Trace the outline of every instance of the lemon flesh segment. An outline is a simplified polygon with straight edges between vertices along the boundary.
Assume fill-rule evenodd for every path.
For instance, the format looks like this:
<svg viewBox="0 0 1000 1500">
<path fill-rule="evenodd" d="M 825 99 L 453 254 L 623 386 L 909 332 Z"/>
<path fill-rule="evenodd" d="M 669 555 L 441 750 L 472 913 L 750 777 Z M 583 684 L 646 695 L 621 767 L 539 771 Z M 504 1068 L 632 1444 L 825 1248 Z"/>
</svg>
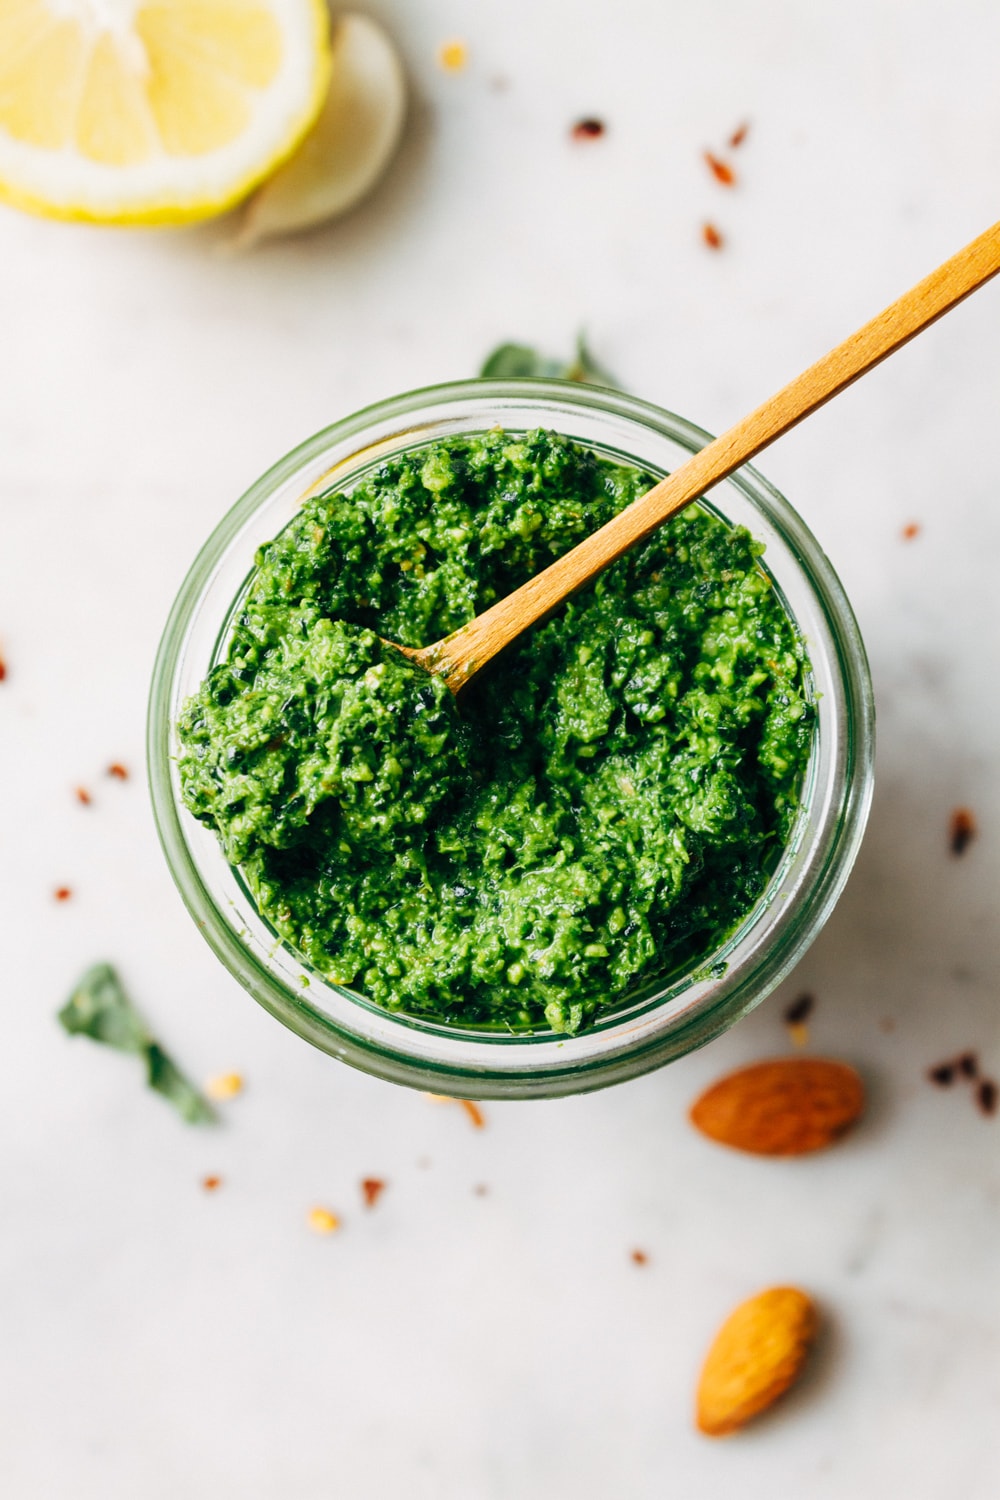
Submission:
<svg viewBox="0 0 1000 1500">
<path fill-rule="evenodd" d="M 15 140 L 43 149 L 58 150 L 70 139 L 76 108 L 76 97 L 86 60 L 86 45 L 81 28 L 73 19 L 59 20 L 47 26 L 40 6 L 17 6 L 12 22 L 22 21 L 22 27 L 0 25 L 0 129 L 8 132 Z M 14 33 L 9 46 L 7 32 Z"/>
<path fill-rule="evenodd" d="M 330 72 L 329 26 L 324 0 L 126 0 L 116 6 L 89 0 L 0 0 L 0 196 L 18 205 L 55 216 L 124 223 L 184 222 L 216 213 L 240 200 L 294 150 L 322 106 Z"/>
<path fill-rule="evenodd" d="M 111 35 L 103 33 L 91 52 L 76 121 L 76 147 L 89 160 L 112 166 L 122 166 L 146 160 L 155 150 L 155 137 L 150 127 L 149 109 L 141 79 L 128 63 Z"/>
</svg>

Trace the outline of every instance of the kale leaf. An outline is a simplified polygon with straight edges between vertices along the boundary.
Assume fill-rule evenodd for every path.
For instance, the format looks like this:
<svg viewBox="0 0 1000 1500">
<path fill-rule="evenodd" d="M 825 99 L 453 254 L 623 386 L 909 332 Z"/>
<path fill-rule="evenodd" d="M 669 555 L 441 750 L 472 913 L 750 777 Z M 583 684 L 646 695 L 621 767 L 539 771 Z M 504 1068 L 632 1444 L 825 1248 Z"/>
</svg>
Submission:
<svg viewBox="0 0 1000 1500">
<path fill-rule="evenodd" d="M 498 347 L 488 356 L 479 373 L 481 378 L 520 378 L 527 377 L 558 378 L 619 389 L 617 380 L 595 362 L 582 334 L 577 337 L 576 355 L 570 363 L 546 357 L 531 347 L 514 343 L 506 343 Z"/>
<path fill-rule="evenodd" d="M 121 1051 L 141 1057 L 145 1061 L 148 1087 L 164 1096 L 187 1122 L 193 1124 L 213 1123 L 217 1117 L 210 1105 L 153 1037 L 127 995 L 115 970 L 108 963 L 99 963 L 87 970 L 58 1014 L 58 1020 L 68 1034 L 80 1034 Z"/>
</svg>

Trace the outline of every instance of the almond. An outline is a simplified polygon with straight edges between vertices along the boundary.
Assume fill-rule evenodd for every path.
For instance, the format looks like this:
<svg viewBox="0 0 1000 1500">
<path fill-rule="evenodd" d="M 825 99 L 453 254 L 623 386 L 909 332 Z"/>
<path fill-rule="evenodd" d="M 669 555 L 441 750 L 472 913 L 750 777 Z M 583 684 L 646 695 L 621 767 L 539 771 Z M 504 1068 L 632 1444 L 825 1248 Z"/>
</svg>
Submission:
<svg viewBox="0 0 1000 1500">
<path fill-rule="evenodd" d="M 722 1436 L 739 1428 L 773 1404 L 796 1380 L 817 1330 L 818 1320 L 815 1305 L 805 1293 L 793 1287 L 776 1287 L 761 1292 L 736 1308 L 719 1330 L 705 1360 L 697 1388 L 696 1424 L 705 1435 Z"/>
<path fill-rule="evenodd" d="M 797 1156 L 829 1146 L 857 1120 L 864 1107 L 864 1088 L 857 1071 L 844 1063 L 812 1057 L 790 1057 L 761 1062 L 725 1076 L 702 1094 L 689 1111 L 692 1122 L 703 1134 L 718 1142 L 746 1152 L 775 1156 Z"/>
</svg>

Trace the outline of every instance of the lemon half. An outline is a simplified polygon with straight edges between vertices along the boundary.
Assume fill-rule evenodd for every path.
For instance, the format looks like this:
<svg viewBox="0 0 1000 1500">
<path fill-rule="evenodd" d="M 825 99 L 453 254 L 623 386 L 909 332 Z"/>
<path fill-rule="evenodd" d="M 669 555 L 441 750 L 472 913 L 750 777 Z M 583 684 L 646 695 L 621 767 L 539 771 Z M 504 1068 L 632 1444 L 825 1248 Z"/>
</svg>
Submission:
<svg viewBox="0 0 1000 1500">
<path fill-rule="evenodd" d="M 294 150 L 318 114 L 328 88 L 330 64 L 329 29 L 325 0 L 0 0 L 0 196 L 20 207 L 52 216 L 110 223 L 182 223 L 218 213 L 240 200 Z"/>
</svg>

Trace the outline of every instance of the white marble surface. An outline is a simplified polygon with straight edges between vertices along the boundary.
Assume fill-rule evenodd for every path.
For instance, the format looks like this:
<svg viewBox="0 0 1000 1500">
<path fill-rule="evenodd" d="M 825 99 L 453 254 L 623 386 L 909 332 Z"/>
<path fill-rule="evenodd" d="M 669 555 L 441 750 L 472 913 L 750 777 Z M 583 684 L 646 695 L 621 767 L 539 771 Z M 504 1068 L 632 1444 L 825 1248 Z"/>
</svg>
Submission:
<svg viewBox="0 0 1000 1500">
<path fill-rule="evenodd" d="M 576 1101 L 487 1107 L 487 1129 L 475 1132 L 460 1111 L 347 1071 L 283 1031 L 220 968 L 183 910 L 157 848 L 141 771 L 145 697 L 152 656 L 173 592 L 209 528 L 262 468 L 320 425 L 377 397 L 472 372 L 493 343 L 513 336 L 565 351 L 580 326 L 626 387 L 719 430 L 997 217 L 1000 12 L 989 0 L 672 0 L 383 1 L 368 7 L 398 35 L 415 89 L 407 143 L 380 194 L 340 226 L 236 261 L 219 253 L 223 230 L 117 235 L 0 213 L 0 640 L 9 671 L 0 693 L 3 1044 L 0 1048 L 0 1487 L 9 1500 L 317 1500 L 405 1495 L 436 1500 L 602 1500 L 606 1496 L 991 1499 L 997 1494 L 999 1119 L 983 1119 L 966 1091 L 932 1089 L 925 1067 L 964 1047 L 1000 1074 L 996 583 L 1000 554 L 1000 284 L 988 288 L 761 460 L 824 542 L 853 599 L 870 649 L 880 714 L 879 780 L 870 830 L 854 876 L 828 928 L 784 988 L 721 1042 L 643 1081 Z M 684 1122 L 699 1086 L 736 1063 L 789 1049 L 781 1007 L 805 988 L 818 998 L 810 1046 L 857 1062 L 870 1082 L 872 1109 L 857 1135 L 818 1159 L 768 1164 L 710 1148 Z M 733 1303 L 774 1280 L 810 1287 L 830 1326 L 805 1385 L 764 1423 L 723 1444 L 691 1430 L 692 1383 L 709 1336 Z M 53 1016 L 80 970 L 108 956 L 167 1043 L 197 1077 L 238 1068 L 248 1084 L 216 1132 L 186 1129 L 142 1087 L 130 1061 L 60 1033 Z M 735 191 L 714 185 L 700 157 L 748 119 Z M 981 835 L 961 861 L 948 855 L 947 820 L 957 804 L 975 810 Z M 449 77 L 435 66 L 437 44 L 455 35 L 469 42 L 469 69 Z M 304 1225 L 315 1202 L 343 1213 L 343 1232 L 319 1240 Z M 573 146 L 567 128 L 582 113 L 607 119 L 605 140 Z M 361 1210 L 358 1182 L 371 1174 L 390 1183 L 374 1212 Z M 717 256 L 698 240 L 707 217 L 728 237 Z M 133 769 L 125 785 L 101 774 L 112 759 Z"/>
</svg>

